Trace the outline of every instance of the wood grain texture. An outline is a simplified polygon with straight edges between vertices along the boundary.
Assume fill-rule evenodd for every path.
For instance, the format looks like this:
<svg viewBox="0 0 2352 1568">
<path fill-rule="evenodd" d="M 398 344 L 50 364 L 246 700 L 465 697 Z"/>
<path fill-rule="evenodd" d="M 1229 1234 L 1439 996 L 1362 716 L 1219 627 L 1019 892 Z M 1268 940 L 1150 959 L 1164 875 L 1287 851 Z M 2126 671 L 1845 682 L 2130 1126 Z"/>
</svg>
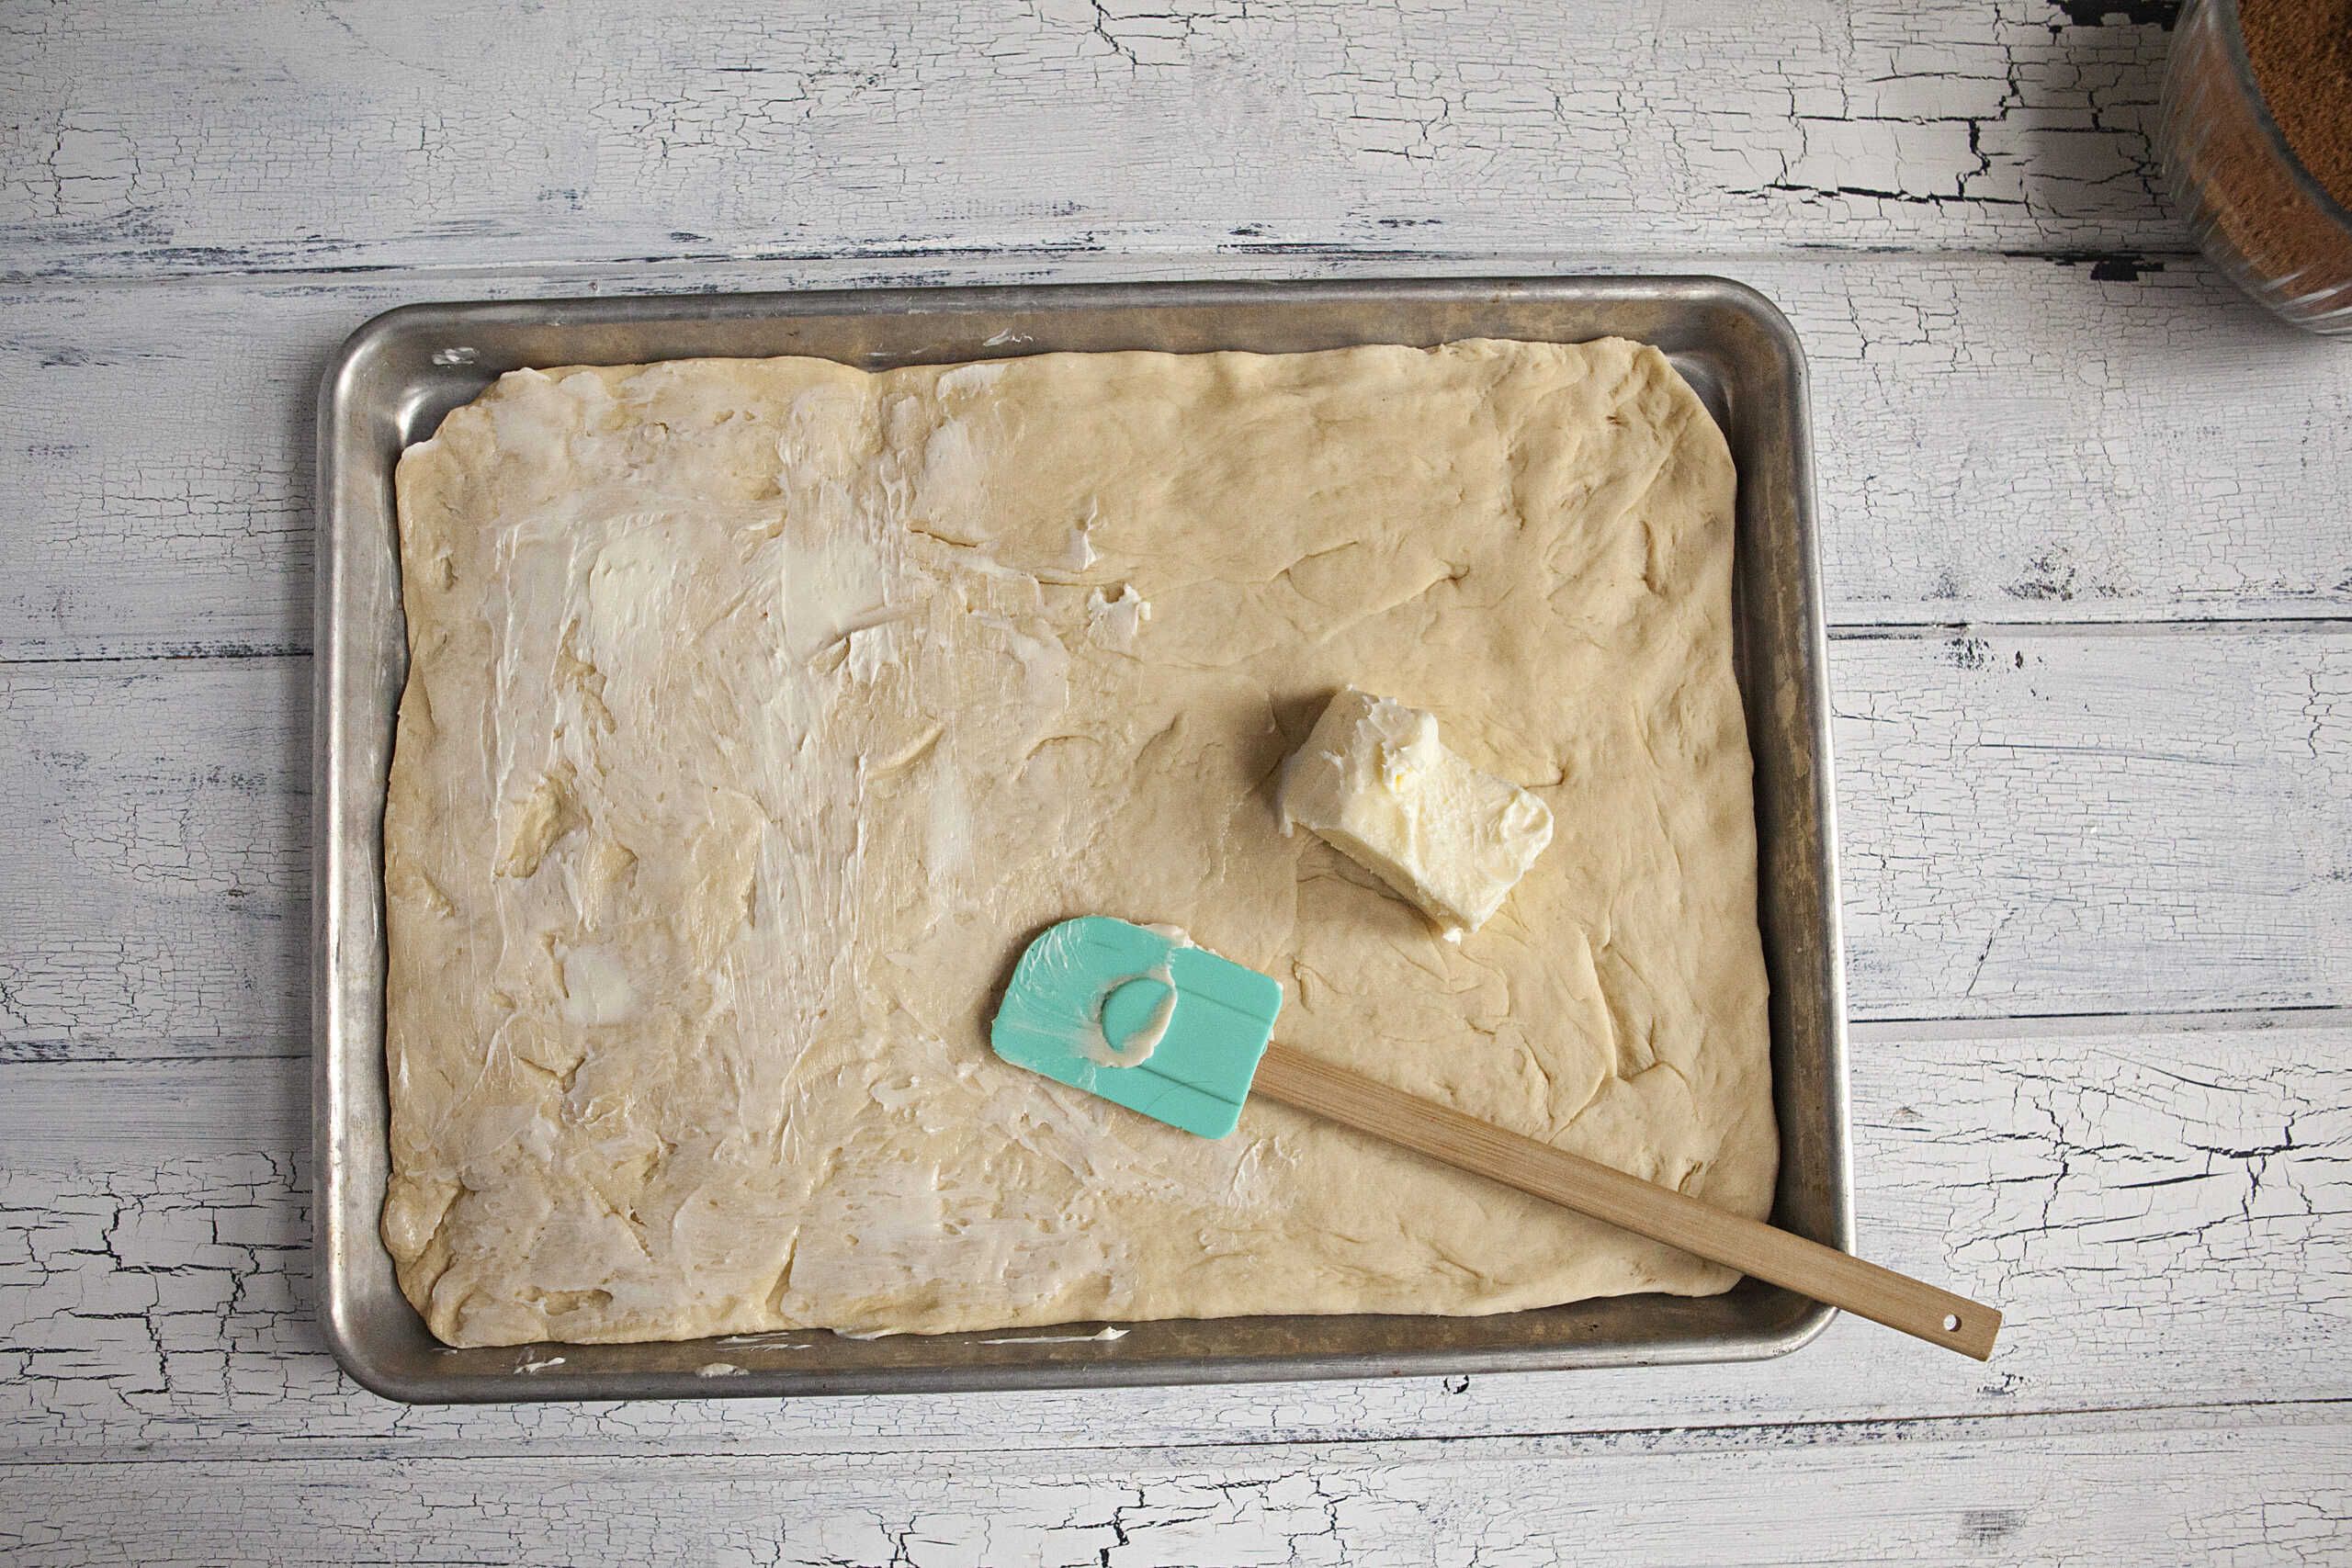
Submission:
<svg viewBox="0 0 2352 1568">
<path fill-rule="evenodd" d="M 2233 634 L 2153 628 L 2106 632 L 1964 632 L 1910 643 L 1835 643 L 1831 669 L 1850 993 L 1855 1017 L 1999 1016 L 2263 1005 L 2342 1005 L 2352 998 L 2343 954 L 2352 951 L 2352 637 L 2341 629 Z"/>
<path fill-rule="evenodd" d="M 1831 663 L 1852 1009 L 1858 1018 L 1928 1018 L 2341 1004 L 2352 1001 L 2342 955 L 2352 944 L 2352 634 L 2329 629 L 2088 632 L 2026 629 L 2005 634 L 1834 640 Z M 0 1055 L 113 1058 L 301 1052 L 307 1047 L 308 660 L 256 659 L 0 666 L 0 884 L 11 891 L 0 925 Z"/>
<path fill-rule="evenodd" d="M 2188 243 L 2161 209 L 2148 135 L 2166 37 L 2160 24 L 2078 25 L 2095 7 L 2026 0 L 1707 5 L 1617 0 L 1565 13 L 1538 0 L 1358 7 L 1335 0 L 959 0 L 931 6 L 692 0 L 650 17 L 634 6 L 273 6 L 261 0 L 196 0 L 173 6 L 84 6 L 19 10 L 0 31 L 0 77 L 13 108 L 0 135 L 0 270 L 42 276 L 363 265 L 551 265 L 679 257 L 1159 251 L 1195 255 L 1330 245 L 1408 254 L 1433 250 L 1717 252 L 1793 246 L 2176 251 Z"/>
<path fill-rule="evenodd" d="M 1502 1440 L 1188 1451 L 1089 1448 L 1061 1453 L 801 1459 L 789 1465 L 737 1454 L 503 1460 L 419 1453 L 361 1457 L 301 1451 L 277 1461 L 38 1465 L 0 1471 L 15 1517 L 0 1529 L 0 1549 L 26 1565 L 429 1562 L 530 1564 L 653 1561 L 811 1568 L 972 1568 L 1415 1563 L 1451 1568 L 1532 1568 L 1581 1560 L 1604 1540 L 1609 1562 L 1629 1565 L 1950 1563 L 1965 1560 L 2129 1566 L 2177 1562 L 2335 1562 L 2352 1506 L 2340 1459 L 2352 1432 L 2329 1412 L 2300 1411 L 2148 1429 L 2099 1422 L 1859 1446 Z"/>
<path fill-rule="evenodd" d="M 305 659 L 0 665 L 0 1055 L 299 1054 L 308 1034 L 309 660 Z"/>
<path fill-rule="evenodd" d="M 0 1458 L 270 1458 L 295 1438 L 311 1450 L 386 1456 L 450 1450 L 498 1461 L 530 1454 L 961 1452 L 1100 1446 L 1108 1449 L 1530 1434 L 1717 1432 L 1719 1441 L 1784 1447 L 1925 1436 L 1948 1419 L 2352 1398 L 2352 1339 L 2343 1332 L 2352 1261 L 2352 1025 L 2052 1032 L 2006 1026 L 1866 1027 L 1853 1052 L 1857 1214 L 1863 1249 L 1888 1265 L 2002 1303 L 2009 1320 L 1988 1369 L 1850 1320 L 1792 1357 L 1756 1365 L 1197 1389 L 697 1404 L 417 1409 L 385 1404 L 342 1380 L 324 1352 L 311 1312 L 305 1065 L 263 1060 L 0 1066 Z"/>
<path fill-rule="evenodd" d="M 2335 435 L 2352 422 L 2352 361 L 2324 342 L 2276 326 L 2199 265 L 2177 262 L 2127 282 L 2096 278 L 2093 267 L 2013 257 L 1770 258 L 1723 265 L 1773 297 L 1793 319 L 1811 361 L 1825 577 L 1831 616 L 1847 625 L 2352 615 L 2352 448 Z M 1222 259 L 1212 266 L 1147 257 L 1025 266 L 983 261 L 911 268 L 860 263 L 526 276 L 421 274 L 359 280 L 0 290 L 0 479 L 15 555 L 0 587 L 0 660 L 298 651 L 310 648 L 312 389 L 340 339 L 375 312 L 416 299 L 602 291 L 1169 276 L 1394 274 L 1401 264 L 1359 257 Z M 1410 270 L 1474 274 L 1525 264 L 1476 256 L 1416 261 Z M 1619 257 L 1618 271 L 1658 266 Z"/>
</svg>

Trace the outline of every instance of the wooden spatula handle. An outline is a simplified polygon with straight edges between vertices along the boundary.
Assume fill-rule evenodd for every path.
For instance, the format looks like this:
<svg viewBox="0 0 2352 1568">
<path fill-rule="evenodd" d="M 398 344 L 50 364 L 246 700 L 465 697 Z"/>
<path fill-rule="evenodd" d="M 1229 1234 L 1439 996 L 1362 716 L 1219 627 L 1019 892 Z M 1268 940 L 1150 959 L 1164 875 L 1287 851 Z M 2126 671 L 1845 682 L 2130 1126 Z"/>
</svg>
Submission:
<svg viewBox="0 0 2352 1568">
<path fill-rule="evenodd" d="M 1771 1226 L 1718 1211 L 1687 1196 L 1412 1095 L 1274 1043 L 1266 1048 L 1250 1091 L 1321 1116 L 1850 1312 L 1981 1360 L 1989 1359 L 2002 1319 L 1999 1311 Z"/>
</svg>

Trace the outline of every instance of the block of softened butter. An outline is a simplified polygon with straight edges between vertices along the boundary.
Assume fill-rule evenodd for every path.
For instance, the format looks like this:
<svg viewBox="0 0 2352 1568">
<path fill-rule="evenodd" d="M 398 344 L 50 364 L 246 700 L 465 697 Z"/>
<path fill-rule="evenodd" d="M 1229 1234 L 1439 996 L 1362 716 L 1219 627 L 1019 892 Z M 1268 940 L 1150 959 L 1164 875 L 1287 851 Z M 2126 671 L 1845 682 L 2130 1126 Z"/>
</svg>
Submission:
<svg viewBox="0 0 2352 1568">
<path fill-rule="evenodd" d="M 1485 924 L 1552 839 L 1550 809 L 1526 790 L 1477 769 L 1442 744 L 1432 714 L 1350 687 L 1332 698 L 1307 739 L 1284 765 L 1278 800 L 1284 833 L 1302 824 L 1383 879 L 1398 895 L 1420 908 L 1453 942 Z"/>
</svg>

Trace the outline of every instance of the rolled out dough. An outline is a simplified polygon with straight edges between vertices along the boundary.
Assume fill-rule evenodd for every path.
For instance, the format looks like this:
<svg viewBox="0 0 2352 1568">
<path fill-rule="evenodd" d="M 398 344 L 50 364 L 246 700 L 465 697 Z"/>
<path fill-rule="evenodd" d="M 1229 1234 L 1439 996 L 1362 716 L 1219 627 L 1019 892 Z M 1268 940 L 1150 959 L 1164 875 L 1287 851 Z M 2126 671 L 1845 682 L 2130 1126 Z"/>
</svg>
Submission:
<svg viewBox="0 0 2352 1568">
<path fill-rule="evenodd" d="M 397 481 L 412 662 L 385 816 L 393 1176 L 382 1225 L 405 1292 L 449 1344 L 654 1339 L 818 1325 L 870 1333 L 1279 1313 L 1483 1314 L 1627 1291 L 1719 1292 L 1730 1272 L 1265 1103 L 1221 1143 L 1196 1139 L 999 1063 L 984 1044 L 996 994 L 1032 934 L 1082 912 L 1166 923 L 1283 983 L 1285 1042 L 1753 1216 L 1769 1208 L 1775 1166 L 1747 746 L 1731 663 L 1732 462 L 1702 405 L 1654 349 L 1481 342 L 1287 355 L 1068 355 L 871 374 L 805 357 L 513 373 L 401 457 Z M 1280 833 L 1273 775 L 1334 691 L 1351 682 L 1436 712 L 1454 750 L 1546 802 L 1558 836 L 1491 922 L 1457 946 L 1317 838 Z"/>
</svg>

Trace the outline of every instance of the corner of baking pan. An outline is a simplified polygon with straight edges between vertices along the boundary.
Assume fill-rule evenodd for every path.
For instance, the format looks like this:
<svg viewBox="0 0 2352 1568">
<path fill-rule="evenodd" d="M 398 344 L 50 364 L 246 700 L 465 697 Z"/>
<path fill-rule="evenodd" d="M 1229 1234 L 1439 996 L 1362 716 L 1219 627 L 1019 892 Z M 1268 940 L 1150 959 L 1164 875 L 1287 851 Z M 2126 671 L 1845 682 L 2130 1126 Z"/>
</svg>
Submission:
<svg viewBox="0 0 2352 1568">
<path fill-rule="evenodd" d="M 347 1269 L 327 1281 L 319 1301 L 319 1325 L 327 1348 L 343 1372 L 372 1394 L 387 1400 L 408 1404 L 435 1404 L 456 1402 L 442 1380 L 430 1375 L 412 1376 L 390 1365 L 368 1333 L 353 1321 L 356 1307 L 346 1296 Z M 336 1237 L 334 1246 L 343 1246 L 343 1238 Z"/>
</svg>

